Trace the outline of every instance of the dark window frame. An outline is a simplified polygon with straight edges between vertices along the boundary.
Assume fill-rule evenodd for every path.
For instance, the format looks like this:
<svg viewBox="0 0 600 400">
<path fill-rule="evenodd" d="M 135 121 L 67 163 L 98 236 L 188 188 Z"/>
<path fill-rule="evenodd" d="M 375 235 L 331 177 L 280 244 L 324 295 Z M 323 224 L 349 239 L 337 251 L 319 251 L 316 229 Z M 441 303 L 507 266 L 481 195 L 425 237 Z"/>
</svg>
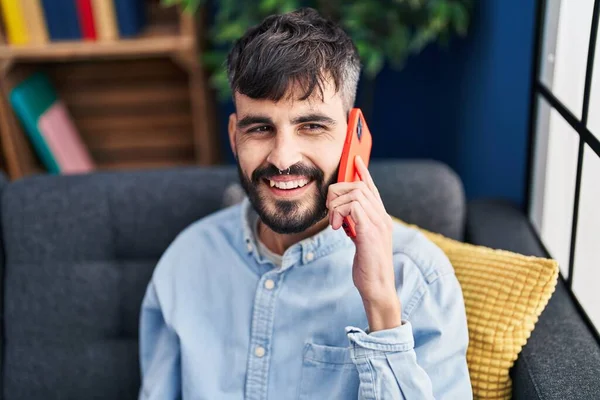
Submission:
<svg viewBox="0 0 600 400">
<path fill-rule="evenodd" d="M 565 281 L 568 290 L 578 310 L 598 342 L 600 343 L 599 327 L 595 326 L 573 292 L 574 260 L 579 212 L 579 200 L 580 196 L 584 150 L 586 145 L 596 156 L 600 157 L 600 140 L 594 136 L 587 126 L 589 111 L 592 78 L 599 21 L 600 5 L 600 0 L 594 0 L 591 28 L 588 46 L 582 111 L 581 118 L 576 117 L 552 92 L 542 81 L 541 68 L 543 54 L 548 0 L 538 0 L 536 6 L 535 35 L 529 111 L 529 134 L 526 187 L 526 210 L 530 214 L 532 203 L 534 176 L 534 162 L 536 147 L 536 133 L 538 129 L 539 100 L 544 99 L 552 109 L 556 110 L 573 129 L 577 133 L 579 140 L 574 199 L 574 204 L 569 257 L 568 276 Z"/>
</svg>

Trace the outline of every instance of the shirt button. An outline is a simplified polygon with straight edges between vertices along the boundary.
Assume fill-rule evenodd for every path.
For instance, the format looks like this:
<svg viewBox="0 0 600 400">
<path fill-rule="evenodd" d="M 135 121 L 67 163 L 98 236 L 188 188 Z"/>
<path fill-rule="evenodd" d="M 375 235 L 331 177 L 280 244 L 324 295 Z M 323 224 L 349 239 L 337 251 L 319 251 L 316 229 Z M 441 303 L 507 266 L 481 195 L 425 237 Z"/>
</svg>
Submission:
<svg viewBox="0 0 600 400">
<path fill-rule="evenodd" d="M 306 255 L 307 262 L 308 261 L 312 261 L 314 258 L 314 253 L 312 252 L 308 252 Z"/>
<path fill-rule="evenodd" d="M 253 249 L 253 247 L 251 243 L 249 243 L 248 242 L 247 247 L 248 252 L 251 252 Z"/>
<path fill-rule="evenodd" d="M 255 356 L 261 358 L 265 355 L 265 349 L 261 346 L 257 346 L 255 349 Z"/>
<path fill-rule="evenodd" d="M 272 290 L 274 288 L 275 284 L 273 280 L 269 279 L 264 282 L 264 287 L 269 290 Z"/>
</svg>

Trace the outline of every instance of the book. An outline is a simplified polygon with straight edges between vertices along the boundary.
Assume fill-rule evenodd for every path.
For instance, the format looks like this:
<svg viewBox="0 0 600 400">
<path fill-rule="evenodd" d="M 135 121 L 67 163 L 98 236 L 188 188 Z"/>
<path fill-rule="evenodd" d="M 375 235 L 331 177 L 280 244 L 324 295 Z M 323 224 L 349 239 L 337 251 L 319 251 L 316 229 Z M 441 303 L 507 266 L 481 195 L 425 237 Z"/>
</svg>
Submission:
<svg viewBox="0 0 600 400">
<path fill-rule="evenodd" d="M 75 40 L 80 40 L 82 36 L 81 28 L 79 22 L 76 5 L 73 0 L 41 0 L 46 18 L 46 22 L 48 29 L 49 36 L 52 41 Z"/>
<path fill-rule="evenodd" d="M 96 32 L 92 9 L 91 0 L 76 0 L 79 22 L 81 27 L 82 35 L 85 40 L 96 40 Z"/>
<path fill-rule="evenodd" d="M 73 123 L 65 106 L 56 93 L 46 74 L 37 71 L 15 87 L 9 94 L 10 102 L 19 120 L 22 124 L 37 154 L 48 172 L 55 174 L 68 174 L 89 172 L 95 169 L 94 164 Z"/>
<path fill-rule="evenodd" d="M 93 163 L 89 154 L 63 102 L 58 100 L 49 107 L 39 118 L 38 123 L 38 127 L 48 145 L 61 174 L 72 174 L 90 172 L 94 169 Z"/>
<path fill-rule="evenodd" d="M 30 44 L 43 44 L 48 42 L 48 33 L 44 14 L 40 0 L 19 0 L 21 4 L 25 21 Z"/>
<path fill-rule="evenodd" d="M 145 0 L 115 0 L 114 3 L 118 29 L 120 37 L 124 38 L 136 36 L 142 30 L 146 22 L 146 13 Z"/>
<path fill-rule="evenodd" d="M 118 38 L 118 31 L 113 1 L 107 0 L 91 0 L 92 10 L 97 35 L 97 39 L 105 41 L 114 40 Z"/>
<path fill-rule="evenodd" d="M 27 44 L 29 40 L 27 33 L 26 25 L 20 0 L 0 0 L 0 5 L 2 9 L 2 16 L 6 30 L 8 43 L 12 45 L 20 45 Z"/>
</svg>

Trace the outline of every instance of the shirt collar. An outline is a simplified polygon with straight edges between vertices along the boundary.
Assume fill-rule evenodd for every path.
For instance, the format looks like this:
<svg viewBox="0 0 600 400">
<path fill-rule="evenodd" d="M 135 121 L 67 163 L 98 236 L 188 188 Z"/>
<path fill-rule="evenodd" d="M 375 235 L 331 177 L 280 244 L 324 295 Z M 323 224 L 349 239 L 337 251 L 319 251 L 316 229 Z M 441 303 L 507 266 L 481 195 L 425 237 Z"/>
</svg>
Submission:
<svg viewBox="0 0 600 400">
<path fill-rule="evenodd" d="M 342 229 L 334 230 L 329 224 L 325 229 L 314 235 L 292 245 L 284 252 L 281 269 L 284 270 L 296 264 L 302 265 L 309 264 L 332 253 L 340 248 L 353 245 L 351 240 Z M 258 243 L 249 222 L 253 220 L 250 213 L 256 213 L 247 196 L 243 200 L 241 206 L 241 222 L 243 229 L 243 235 L 246 254 L 252 254 L 257 263 L 262 264 L 270 263 L 270 261 L 262 257 L 257 250 Z"/>
</svg>

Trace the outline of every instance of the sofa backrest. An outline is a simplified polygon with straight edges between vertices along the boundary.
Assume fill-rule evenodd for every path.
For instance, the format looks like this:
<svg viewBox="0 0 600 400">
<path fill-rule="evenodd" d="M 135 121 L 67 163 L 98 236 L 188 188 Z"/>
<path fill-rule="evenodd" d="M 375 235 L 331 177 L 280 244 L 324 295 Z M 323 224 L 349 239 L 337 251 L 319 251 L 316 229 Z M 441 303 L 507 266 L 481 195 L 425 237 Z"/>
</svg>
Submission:
<svg viewBox="0 0 600 400">
<path fill-rule="evenodd" d="M 138 345 L 138 320 L 140 304 L 148 282 L 158 258 L 178 233 L 190 223 L 222 207 L 225 189 L 237 180 L 237 170 L 231 166 L 205 168 L 183 168 L 157 171 L 107 172 L 73 176 L 40 176 L 19 180 L 7 186 L 2 197 L 3 232 L 5 245 L 5 327 L 3 392 L 6 399 L 135 399 L 139 386 Z M 465 209 L 462 188 L 457 177 L 444 165 L 427 162 L 384 162 L 372 163 L 371 170 L 389 212 L 408 221 L 453 237 L 461 238 Z"/>
</svg>

